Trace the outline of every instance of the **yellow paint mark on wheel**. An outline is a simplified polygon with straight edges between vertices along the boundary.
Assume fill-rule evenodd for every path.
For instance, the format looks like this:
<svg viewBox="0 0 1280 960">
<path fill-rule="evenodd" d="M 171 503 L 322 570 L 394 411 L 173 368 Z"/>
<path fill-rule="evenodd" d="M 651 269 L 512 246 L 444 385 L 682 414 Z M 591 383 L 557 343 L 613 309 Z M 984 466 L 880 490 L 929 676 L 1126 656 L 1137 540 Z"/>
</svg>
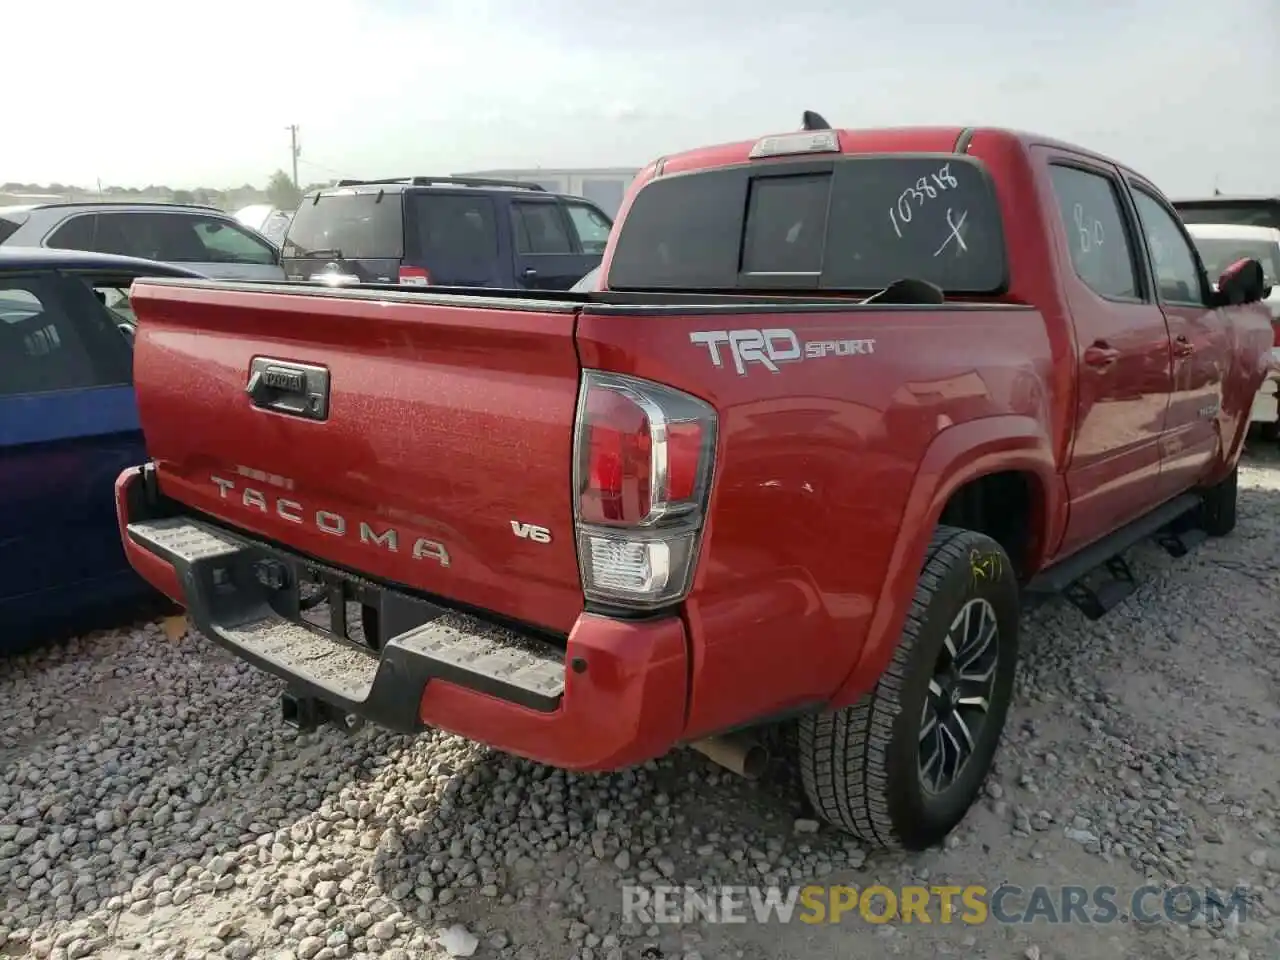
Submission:
<svg viewBox="0 0 1280 960">
<path fill-rule="evenodd" d="M 969 556 L 973 581 L 975 585 L 981 582 L 995 581 L 1002 576 L 1002 559 L 1000 554 L 996 552 L 985 553 L 975 548 Z"/>
</svg>

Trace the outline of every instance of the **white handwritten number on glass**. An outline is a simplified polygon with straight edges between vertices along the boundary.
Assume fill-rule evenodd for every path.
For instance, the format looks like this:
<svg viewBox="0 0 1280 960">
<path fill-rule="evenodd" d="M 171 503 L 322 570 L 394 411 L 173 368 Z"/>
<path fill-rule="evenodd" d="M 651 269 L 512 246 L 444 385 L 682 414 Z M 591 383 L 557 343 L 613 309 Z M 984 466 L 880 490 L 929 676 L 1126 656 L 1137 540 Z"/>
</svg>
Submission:
<svg viewBox="0 0 1280 960">
<path fill-rule="evenodd" d="M 936 172 L 927 177 L 921 177 L 914 186 L 909 187 L 901 193 L 895 206 L 889 208 L 888 212 L 895 232 L 900 239 L 903 237 L 901 226 L 911 222 L 913 215 L 911 201 L 914 197 L 920 208 L 929 200 L 937 197 L 939 193 L 959 186 L 956 179 L 951 173 L 947 162 Z"/>
<path fill-rule="evenodd" d="M 1076 203 L 1073 207 L 1073 218 L 1077 231 L 1080 252 L 1085 255 L 1095 248 L 1103 246 L 1105 237 L 1102 224 L 1096 218 L 1089 222 L 1081 203 Z"/>
</svg>

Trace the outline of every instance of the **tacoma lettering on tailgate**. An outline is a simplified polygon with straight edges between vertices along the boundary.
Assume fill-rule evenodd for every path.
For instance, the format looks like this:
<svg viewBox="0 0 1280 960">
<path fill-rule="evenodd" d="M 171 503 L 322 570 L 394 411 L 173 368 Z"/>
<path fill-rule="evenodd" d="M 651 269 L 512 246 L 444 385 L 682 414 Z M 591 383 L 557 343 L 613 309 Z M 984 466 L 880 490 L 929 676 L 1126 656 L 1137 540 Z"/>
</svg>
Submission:
<svg viewBox="0 0 1280 960">
<path fill-rule="evenodd" d="M 343 515 L 328 510 L 310 510 L 296 500 L 266 495 L 262 491 L 247 487 L 238 487 L 234 481 L 214 475 L 210 479 L 218 487 L 222 500 L 239 501 L 244 507 L 258 510 L 265 514 L 273 514 L 291 523 L 312 525 L 320 531 L 333 536 L 346 537 L 354 530 L 358 532 L 359 542 L 399 553 L 401 537 L 397 529 L 388 527 L 377 532 L 369 522 L 360 520 L 353 524 Z M 449 555 L 443 544 L 426 538 L 416 538 L 410 554 L 415 559 L 433 559 L 446 568 L 450 565 Z"/>
</svg>

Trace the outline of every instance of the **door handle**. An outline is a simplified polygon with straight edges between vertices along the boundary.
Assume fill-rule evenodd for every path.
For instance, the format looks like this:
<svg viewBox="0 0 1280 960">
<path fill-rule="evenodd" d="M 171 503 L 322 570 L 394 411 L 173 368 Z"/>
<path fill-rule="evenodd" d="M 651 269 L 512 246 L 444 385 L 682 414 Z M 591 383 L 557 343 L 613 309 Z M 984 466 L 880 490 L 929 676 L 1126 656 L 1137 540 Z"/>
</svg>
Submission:
<svg viewBox="0 0 1280 960">
<path fill-rule="evenodd" d="M 1175 356 L 1184 357 L 1189 356 L 1195 352 L 1195 347 L 1186 336 L 1180 335 L 1173 340 L 1173 351 Z"/>
<path fill-rule="evenodd" d="M 254 407 L 307 419 L 323 421 L 328 419 L 330 384 L 329 370 L 325 367 L 256 356 L 251 363 L 248 382 L 244 390 Z"/>
<path fill-rule="evenodd" d="M 1097 341 L 1085 350 L 1083 356 L 1084 361 L 1087 365 L 1097 368 L 1105 368 L 1114 363 L 1120 357 L 1120 350 L 1108 346 L 1104 341 Z"/>
<path fill-rule="evenodd" d="M 525 269 L 523 272 L 523 277 L 530 280 L 535 279 L 538 274 L 536 269 L 530 267 Z"/>
</svg>

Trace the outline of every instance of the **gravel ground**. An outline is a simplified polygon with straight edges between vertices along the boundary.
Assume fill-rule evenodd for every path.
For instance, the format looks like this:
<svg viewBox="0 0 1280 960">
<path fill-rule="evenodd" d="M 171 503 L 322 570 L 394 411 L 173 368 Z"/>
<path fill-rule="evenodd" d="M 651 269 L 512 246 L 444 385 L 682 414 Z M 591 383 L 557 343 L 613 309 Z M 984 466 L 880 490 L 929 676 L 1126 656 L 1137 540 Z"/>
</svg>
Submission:
<svg viewBox="0 0 1280 960">
<path fill-rule="evenodd" d="M 1280 958 L 1280 646 L 1273 623 L 1280 564 L 1280 457 L 1265 449 L 1245 465 L 1239 530 L 1176 561 L 1149 545 L 1129 555 L 1145 585 L 1126 603 L 1095 625 L 1061 602 L 1027 615 L 1019 694 L 987 794 L 944 848 L 915 856 L 871 854 L 808 819 L 785 770 L 763 784 L 745 784 L 688 751 L 616 776 L 572 776 L 513 759 L 441 733 L 410 739 L 372 731 L 296 735 L 278 723 L 278 685 L 191 634 L 171 641 L 156 624 L 96 635 L 0 667 L 0 956 L 200 958 L 436 958 L 479 942 L 474 956 L 536 960 L 618 960 L 622 958 L 800 960 L 846 956 L 1069 958 Z M 1246 917 L 1184 923 L 1084 925 L 760 924 L 650 926 L 622 922 L 620 886 L 626 881 L 719 884 L 805 883 L 1109 884 L 1126 891 L 1147 882 L 1250 891 Z M 453 926 L 465 930 L 460 943 L 438 941 Z"/>
</svg>

